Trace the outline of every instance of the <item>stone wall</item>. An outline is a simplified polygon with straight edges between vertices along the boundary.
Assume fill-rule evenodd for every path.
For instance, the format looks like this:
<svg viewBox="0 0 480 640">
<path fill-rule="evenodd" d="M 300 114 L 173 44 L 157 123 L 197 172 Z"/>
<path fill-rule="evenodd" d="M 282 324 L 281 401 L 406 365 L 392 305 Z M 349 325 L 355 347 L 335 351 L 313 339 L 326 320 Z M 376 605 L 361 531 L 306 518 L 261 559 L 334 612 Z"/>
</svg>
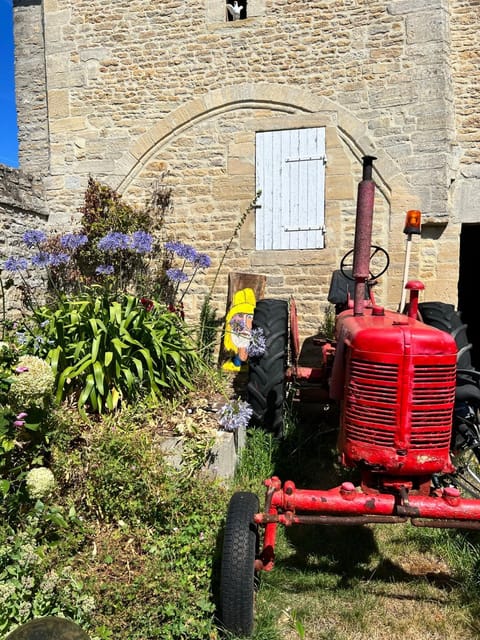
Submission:
<svg viewBox="0 0 480 640">
<path fill-rule="evenodd" d="M 17 113 L 19 125 L 19 155 L 21 167 L 35 176 L 48 176 L 49 166 L 49 154 L 48 123 L 45 57 L 45 48 L 43 28 L 43 10 L 41 0 L 14 0 L 15 76 Z"/>
<path fill-rule="evenodd" d="M 464 223 L 480 223 L 480 113 L 479 104 L 480 68 L 480 6 L 476 0 L 452 0 L 451 5 L 451 64 L 453 84 L 456 139 L 455 153 L 452 159 L 452 178 L 454 182 L 452 215 Z"/>
<path fill-rule="evenodd" d="M 447 200 L 444 187 L 447 165 L 448 142 L 452 139 L 451 88 L 448 79 L 448 4 L 443 0 L 395 0 L 387 4 L 378 0 L 357 7 L 340 2 L 306 3 L 302 0 L 266 1 L 253 17 L 232 24 L 211 11 L 212 2 L 191 3 L 168 0 L 156 5 L 124 0 L 110 5 L 96 1 L 47 0 L 43 3 L 52 184 L 49 193 L 59 214 L 70 211 L 72 197 L 78 198 L 89 172 L 117 183 L 124 178 L 125 169 L 132 161 L 128 153 L 141 135 L 149 132 L 175 109 L 220 88 L 246 82 L 296 87 L 327 98 L 348 110 L 366 124 L 374 147 L 386 151 L 413 185 L 427 215 L 446 216 Z M 22 152 L 21 161 L 28 171 L 34 155 Z"/>
<path fill-rule="evenodd" d="M 3 269 L 3 264 L 8 257 L 26 257 L 28 251 L 22 240 L 23 235 L 27 230 L 34 229 L 46 230 L 48 226 L 48 209 L 42 181 L 17 169 L 13 169 L 0 165 L 0 227 L 2 231 L 0 239 L 0 276 L 4 285 L 11 279 L 15 286 L 10 286 L 4 290 L 6 305 L 6 309 L 10 315 L 18 313 L 22 306 L 21 287 L 23 283 L 18 274 L 11 274 Z M 41 276 L 35 269 L 24 274 L 29 286 L 34 289 L 40 286 Z"/>
<path fill-rule="evenodd" d="M 309 2 L 302 0 L 248 0 L 248 19 L 227 23 L 223 0 L 205 0 L 194 4 L 179 0 L 146 4 L 138 0 L 105 3 L 98 0 L 44 0 L 41 7 L 33 0 L 15 0 L 16 39 L 29 45 L 32 63 L 45 70 L 48 111 L 48 131 L 39 109 L 33 122 L 40 138 L 48 133 L 48 172 L 43 145 L 20 146 L 21 167 L 46 173 L 45 186 L 53 224 L 66 225 L 79 208 L 89 174 L 119 189 L 131 203 L 143 204 L 159 174 L 166 171 L 173 196 L 173 214 L 167 222 L 170 235 L 191 242 L 212 256 L 213 268 L 192 290 L 191 313 L 196 313 L 202 297 L 209 289 L 229 237 L 255 193 L 255 131 L 320 125 L 327 128 L 326 220 L 328 241 L 324 251 L 264 252 L 254 251 L 254 212 L 249 217 L 224 262 L 215 301 L 223 313 L 227 271 L 240 270 L 267 275 L 267 296 L 287 297 L 294 292 L 302 310 L 301 331 L 315 331 L 325 306 L 330 274 L 352 243 L 357 186 L 362 154 L 377 155 L 375 179 L 378 185 L 373 239 L 391 252 L 392 266 L 378 290 L 382 303 L 391 305 L 400 299 L 405 238 L 401 232 L 406 209 L 419 207 L 424 215 L 424 242 L 415 244 L 411 255 L 416 277 L 423 279 L 434 297 L 455 303 L 457 293 L 459 216 L 452 216 L 453 187 L 476 170 L 470 134 L 472 89 L 464 88 L 468 46 L 478 35 L 462 27 L 475 13 L 475 5 L 464 0 L 397 0 L 347 4 L 340 0 Z M 30 29 L 43 19 L 44 59 L 40 52 L 40 38 L 30 40 Z M 24 108 L 19 121 L 21 140 L 28 139 L 29 116 Z M 41 104 L 45 94 L 38 78 L 28 88 Z"/>
</svg>

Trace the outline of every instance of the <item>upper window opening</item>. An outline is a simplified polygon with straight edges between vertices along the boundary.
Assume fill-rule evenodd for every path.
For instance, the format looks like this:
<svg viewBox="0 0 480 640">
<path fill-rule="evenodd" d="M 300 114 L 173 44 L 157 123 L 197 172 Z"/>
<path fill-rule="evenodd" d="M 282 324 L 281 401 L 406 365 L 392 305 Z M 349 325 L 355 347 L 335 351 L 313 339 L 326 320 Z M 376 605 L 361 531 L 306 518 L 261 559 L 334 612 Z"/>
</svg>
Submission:
<svg viewBox="0 0 480 640">
<path fill-rule="evenodd" d="M 240 0 L 240 4 L 238 0 L 231 1 L 227 0 L 226 6 L 227 12 L 227 21 L 232 21 L 246 19 L 247 15 L 247 0 Z"/>
</svg>

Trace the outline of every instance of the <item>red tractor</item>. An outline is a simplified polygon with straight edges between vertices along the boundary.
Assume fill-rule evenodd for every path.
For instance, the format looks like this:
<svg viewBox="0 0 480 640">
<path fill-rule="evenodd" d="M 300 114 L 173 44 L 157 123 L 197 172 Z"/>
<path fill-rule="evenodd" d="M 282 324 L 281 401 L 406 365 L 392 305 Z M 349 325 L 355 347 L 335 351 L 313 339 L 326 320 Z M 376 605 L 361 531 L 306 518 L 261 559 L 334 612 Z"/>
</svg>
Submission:
<svg viewBox="0 0 480 640">
<path fill-rule="evenodd" d="M 286 381 L 315 381 L 319 400 L 334 401 L 339 407 L 338 454 L 345 468 L 356 469 L 359 483 L 346 482 L 325 490 L 297 488 L 294 482 L 273 477 L 266 480 L 266 497 L 262 510 L 255 493 L 237 492 L 231 498 L 226 519 L 221 566 L 220 593 L 221 621 L 227 630 L 243 637 L 252 634 L 254 617 L 254 591 L 257 572 L 273 569 L 277 527 L 304 524 L 343 525 L 411 522 L 415 527 L 480 528 L 480 478 L 475 468 L 480 457 L 479 409 L 480 405 L 479 373 L 470 366 L 465 328 L 453 306 L 440 303 L 421 303 L 417 300 L 423 283 L 410 280 L 406 285 L 410 297 L 402 313 L 387 310 L 375 303 L 371 285 L 389 266 L 388 254 L 379 247 L 370 247 L 375 184 L 372 179 L 373 157 L 363 158 L 363 178 L 359 185 L 354 249 L 342 259 L 340 272 L 347 285 L 346 303 L 336 316 L 335 340 L 321 347 L 318 368 L 298 367 L 298 338 L 294 305 L 281 300 L 259 300 L 255 311 L 254 326 L 263 329 L 267 347 L 264 355 L 251 361 L 248 394 L 255 418 L 276 433 L 280 433 Z M 348 290 L 353 290 L 353 300 L 349 299 Z M 288 367 L 287 353 L 293 363 Z"/>
</svg>

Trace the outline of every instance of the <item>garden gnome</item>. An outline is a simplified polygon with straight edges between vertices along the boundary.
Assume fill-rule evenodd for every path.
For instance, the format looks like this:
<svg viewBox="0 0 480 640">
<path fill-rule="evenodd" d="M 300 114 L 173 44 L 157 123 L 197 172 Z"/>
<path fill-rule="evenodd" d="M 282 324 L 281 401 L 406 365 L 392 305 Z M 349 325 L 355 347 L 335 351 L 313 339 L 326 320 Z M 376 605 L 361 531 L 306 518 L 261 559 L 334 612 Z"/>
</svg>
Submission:
<svg viewBox="0 0 480 640">
<path fill-rule="evenodd" d="M 256 304 L 255 292 L 250 288 L 245 288 L 234 293 L 232 304 L 226 316 L 226 326 L 224 340 L 224 344 L 227 351 L 232 352 L 233 356 L 222 368 L 232 371 L 239 371 L 248 359 L 248 347 L 250 343 L 253 315 Z"/>
</svg>

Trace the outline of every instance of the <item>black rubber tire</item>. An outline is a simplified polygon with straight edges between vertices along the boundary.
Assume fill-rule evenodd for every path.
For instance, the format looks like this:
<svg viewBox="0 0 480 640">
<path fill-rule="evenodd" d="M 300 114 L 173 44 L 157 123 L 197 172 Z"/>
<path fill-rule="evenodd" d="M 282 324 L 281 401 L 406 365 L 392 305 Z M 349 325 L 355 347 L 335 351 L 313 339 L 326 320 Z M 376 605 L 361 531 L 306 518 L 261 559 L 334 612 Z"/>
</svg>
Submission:
<svg viewBox="0 0 480 640">
<path fill-rule="evenodd" d="M 465 432 L 462 436 L 462 431 L 454 423 L 454 429 L 452 435 L 452 446 L 451 459 L 453 464 L 456 468 L 456 472 L 446 478 L 461 490 L 465 497 L 480 498 L 480 448 L 471 444 L 478 441 L 475 435 L 475 425 L 464 427 Z M 419 304 L 419 311 L 423 322 L 446 332 L 453 336 L 458 347 L 457 362 L 458 369 L 468 370 L 472 369 L 470 353 L 471 345 L 468 341 L 466 330 L 468 326 L 462 323 L 460 312 L 456 311 L 454 305 L 440 302 L 425 302 Z M 474 410 L 478 411 L 476 394 L 469 398 L 468 393 L 469 388 L 477 389 L 473 383 L 462 387 L 457 387 L 457 394 L 459 389 L 464 391 L 463 395 L 457 395 L 457 400 L 465 399 L 468 404 L 473 405 Z"/>
<path fill-rule="evenodd" d="M 468 369 L 472 368 L 470 352 L 472 346 L 468 341 L 466 330 L 468 325 L 463 324 L 459 313 L 452 304 L 437 302 L 423 302 L 418 305 L 419 311 L 423 322 L 429 325 L 445 331 L 454 337 L 458 347 L 457 364 L 458 368 L 463 369 Z"/>
<path fill-rule="evenodd" d="M 261 356 L 249 359 L 249 378 L 247 386 L 247 399 L 253 411 L 252 421 L 277 435 L 281 435 L 283 430 L 283 414 L 286 382 L 285 377 L 288 354 L 288 302 L 283 300 L 269 299 L 259 300 L 256 306 L 253 319 L 253 328 L 262 328 L 265 337 L 266 347 L 265 353 Z"/>
<path fill-rule="evenodd" d="M 258 551 L 258 527 L 253 521 L 253 515 L 259 511 L 259 500 L 255 494 L 248 492 L 236 492 L 232 497 L 229 504 L 225 526 L 221 565 L 220 588 L 220 619 L 225 630 L 241 637 L 247 637 L 251 635 L 254 626 L 255 558 Z"/>
</svg>

